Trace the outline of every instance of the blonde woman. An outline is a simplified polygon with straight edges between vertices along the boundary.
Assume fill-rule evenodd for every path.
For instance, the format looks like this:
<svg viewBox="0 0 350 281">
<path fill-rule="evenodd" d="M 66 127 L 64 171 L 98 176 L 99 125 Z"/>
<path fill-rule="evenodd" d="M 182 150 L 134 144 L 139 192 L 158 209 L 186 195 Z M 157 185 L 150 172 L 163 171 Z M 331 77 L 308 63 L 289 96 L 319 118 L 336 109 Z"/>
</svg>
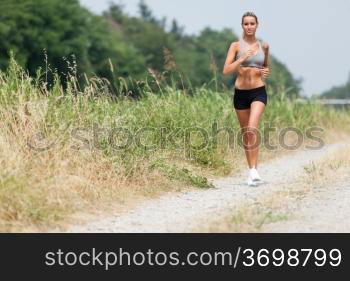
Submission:
<svg viewBox="0 0 350 281">
<path fill-rule="evenodd" d="M 223 70 L 223 74 L 226 75 L 236 72 L 238 73 L 235 83 L 233 101 L 235 110 L 239 121 L 243 136 L 243 141 L 249 169 L 248 176 L 248 186 L 255 186 L 263 182 L 257 170 L 257 164 L 259 148 L 258 132 L 259 123 L 267 104 L 267 93 L 264 80 L 270 73 L 269 68 L 269 46 L 266 42 L 262 43 L 256 39 L 256 31 L 259 24 L 257 16 L 252 12 L 248 12 L 243 15 L 242 20 L 243 36 L 237 41 L 232 43 L 229 49 Z"/>
</svg>

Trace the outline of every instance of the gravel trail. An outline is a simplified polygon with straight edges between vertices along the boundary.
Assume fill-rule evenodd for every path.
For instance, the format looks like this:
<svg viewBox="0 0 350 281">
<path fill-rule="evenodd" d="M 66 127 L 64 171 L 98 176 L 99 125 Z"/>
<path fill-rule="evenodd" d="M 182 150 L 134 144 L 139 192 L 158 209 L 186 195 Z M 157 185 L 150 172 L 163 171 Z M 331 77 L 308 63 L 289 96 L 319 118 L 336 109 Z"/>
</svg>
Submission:
<svg viewBox="0 0 350 281">
<path fill-rule="evenodd" d="M 308 196 L 302 200 L 296 205 L 294 207 L 292 219 L 271 224 L 266 228 L 268 232 L 281 233 L 349 233 L 350 231 L 350 169 L 338 177 L 332 184 L 324 187 L 312 193 L 312 196 Z"/>
<path fill-rule="evenodd" d="M 273 160 L 268 163 L 259 163 L 259 172 L 265 183 L 257 187 L 248 187 L 246 183 L 247 171 L 242 171 L 233 177 L 229 177 L 213 180 L 215 188 L 200 190 L 173 193 L 154 199 L 144 201 L 140 205 L 121 214 L 111 214 L 103 219 L 84 225 L 79 225 L 73 226 L 66 232 L 91 232 L 96 233 L 100 232 L 109 233 L 166 233 L 191 232 L 191 229 L 207 223 L 209 218 L 215 218 L 222 214 L 227 210 L 244 202 L 254 201 L 258 196 L 265 195 L 283 188 L 283 183 L 297 181 L 299 175 L 304 172 L 304 166 L 308 165 L 336 151 L 346 145 L 346 141 L 326 145 L 322 149 L 316 150 L 302 150 Z M 350 203 L 346 206 L 336 206 L 329 204 L 328 208 L 344 208 L 350 211 Z M 340 185 L 340 189 L 347 190 L 346 197 L 350 199 L 350 189 Z M 336 197 L 329 202 L 337 201 Z M 335 196 L 342 196 L 341 192 Z M 349 182 L 350 178 L 345 181 Z"/>
</svg>

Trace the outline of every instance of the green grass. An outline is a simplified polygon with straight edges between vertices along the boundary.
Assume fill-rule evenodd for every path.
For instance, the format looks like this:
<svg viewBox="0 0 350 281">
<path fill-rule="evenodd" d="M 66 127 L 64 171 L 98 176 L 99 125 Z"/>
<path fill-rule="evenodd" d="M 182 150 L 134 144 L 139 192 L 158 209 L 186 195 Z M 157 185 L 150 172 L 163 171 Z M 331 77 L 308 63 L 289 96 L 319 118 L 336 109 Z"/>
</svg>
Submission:
<svg viewBox="0 0 350 281">
<path fill-rule="evenodd" d="M 224 128 L 238 134 L 239 126 L 233 109 L 231 92 L 214 92 L 203 87 L 193 90 L 191 95 L 182 90 L 159 84 L 157 92 L 144 80 L 140 98 L 134 100 L 126 95 L 113 96 L 102 79 L 92 78 L 84 88 L 79 87 L 75 77 L 71 77 L 67 88 L 63 89 L 57 76 L 53 86 L 49 90 L 39 71 L 37 78 L 31 78 L 12 60 L 8 70 L 0 73 L 0 175 L 1 180 L 0 191 L 0 221 L 11 221 L 23 219 L 26 223 L 36 223 L 44 221 L 51 221 L 77 209 L 77 201 L 89 204 L 107 198 L 121 197 L 117 187 L 130 183 L 148 186 L 155 185 L 151 178 L 160 177 L 175 183 L 183 183 L 200 188 L 207 188 L 211 187 L 206 175 L 228 175 L 235 167 L 239 146 L 230 144 L 227 134 L 219 133 L 216 138 L 212 132 L 214 123 L 217 129 Z M 338 126 L 339 130 L 349 130 L 350 112 L 340 112 L 314 104 L 298 104 L 286 98 L 284 93 L 273 93 L 271 88 L 269 101 L 261 125 L 261 130 L 265 129 L 269 124 L 280 129 L 288 126 L 297 128 L 302 131 L 311 126 L 319 126 L 325 129 Z M 55 145 L 49 150 L 40 152 L 31 149 L 27 143 L 41 148 L 54 141 Z M 93 131 L 94 126 L 108 130 L 100 133 L 98 138 L 94 138 Z M 146 128 L 139 140 L 146 146 L 135 144 L 135 136 Z M 128 133 L 133 137 L 129 145 L 123 149 L 116 147 L 125 145 Z M 9 206 L 13 206 L 16 215 L 10 215 Z M 61 182 L 51 182 L 58 174 Z M 72 137 L 72 130 L 77 129 L 76 136 Z M 168 138 L 173 133 L 172 142 Z M 163 133 L 167 138 L 160 138 Z M 115 135 L 110 134 L 115 129 Z M 190 135 L 191 145 L 188 141 Z"/>
</svg>

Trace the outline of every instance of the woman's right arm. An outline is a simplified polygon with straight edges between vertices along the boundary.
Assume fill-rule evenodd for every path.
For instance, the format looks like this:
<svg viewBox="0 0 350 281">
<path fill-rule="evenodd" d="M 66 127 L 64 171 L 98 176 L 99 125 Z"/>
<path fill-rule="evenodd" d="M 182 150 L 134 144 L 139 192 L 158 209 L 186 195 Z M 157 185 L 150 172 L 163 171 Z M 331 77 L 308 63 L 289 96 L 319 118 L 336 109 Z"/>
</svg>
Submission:
<svg viewBox="0 0 350 281">
<path fill-rule="evenodd" d="M 245 59 L 244 56 L 240 57 L 238 60 L 234 61 L 235 58 L 237 53 L 238 47 L 238 43 L 237 42 L 233 42 L 230 47 L 228 51 L 225 63 L 223 70 L 223 74 L 226 75 L 230 74 L 237 71 L 242 62 L 244 62 Z"/>
</svg>

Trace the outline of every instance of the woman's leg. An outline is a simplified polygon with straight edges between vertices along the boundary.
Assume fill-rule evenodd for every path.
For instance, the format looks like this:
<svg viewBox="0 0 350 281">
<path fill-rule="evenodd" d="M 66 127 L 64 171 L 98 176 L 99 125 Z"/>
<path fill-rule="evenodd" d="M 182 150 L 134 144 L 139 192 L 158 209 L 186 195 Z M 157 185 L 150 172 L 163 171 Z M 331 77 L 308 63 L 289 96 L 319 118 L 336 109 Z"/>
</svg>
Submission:
<svg viewBox="0 0 350 281">
<path fill-rule="evenodd" d="M 247 162 L 251 163 L 251 167 L 249 168 L 257 168 L 258 157 L 259 147 L 261 140 L 261 135 L 259 131 L 259 124 L 263 113 L 265 109 L 265 105 L 263 102 L 259 101 L 255 101 L 251 103 L 250 114 L 248 124 L 248 129 L 249 133 L 247 133 L 249 142 L 250 150 L 248 154 L 250 158 Z"/>
<path fill-rule="evenodd" d="M 250 169 L 252 166 L 251 159 L 254 158 L 250 155 L 252 152 L 253 151 L 249 151 L 248 147 L 249 143 L 249 135 L 247 131 L 248 126 L 249 122 L 251 109 L 237 110 L 236 108 L 236 113 L 238 118 L 241 129 L 241 132 L 243 136 L 243 144 L 245 151 L 246 156 L 249 167 Z"/>
</svg>

